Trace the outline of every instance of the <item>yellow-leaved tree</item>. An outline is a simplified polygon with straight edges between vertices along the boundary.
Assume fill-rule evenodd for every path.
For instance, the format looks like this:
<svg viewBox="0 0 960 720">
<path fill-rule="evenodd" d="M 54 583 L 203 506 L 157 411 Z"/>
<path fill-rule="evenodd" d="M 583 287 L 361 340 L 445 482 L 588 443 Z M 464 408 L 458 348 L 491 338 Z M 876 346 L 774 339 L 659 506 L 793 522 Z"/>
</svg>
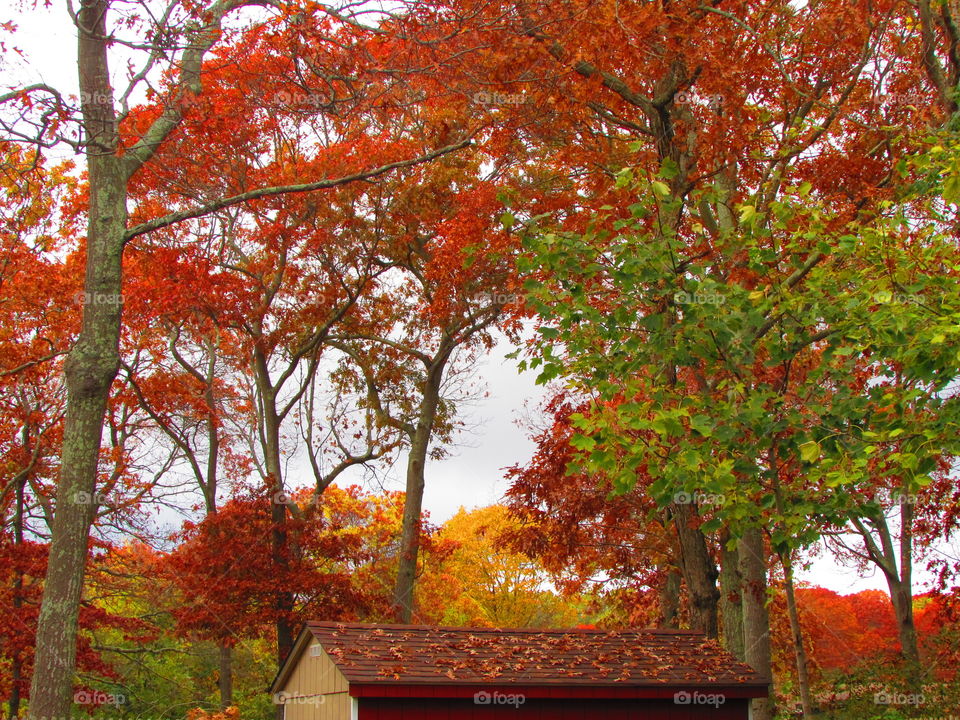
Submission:
<svg viewBox="0 0 960 720">
<path fill-rule="evenodd" d="M 551 587 L 548 576 L 539 562 L 502 544 L 501 538 L 507 530 L 516 530 L 517 522 L 502 505 L 493 505 L 468 511 L 462 508 L 441 527 L 437 552 L 429 553 L 425 560 L 417 590 L 421 621 L 454 626 L 529 627 L 571 627 L 584 621 L 584 603 L 576 597 L 566 598 L 559 595 Z"/>
</svg>

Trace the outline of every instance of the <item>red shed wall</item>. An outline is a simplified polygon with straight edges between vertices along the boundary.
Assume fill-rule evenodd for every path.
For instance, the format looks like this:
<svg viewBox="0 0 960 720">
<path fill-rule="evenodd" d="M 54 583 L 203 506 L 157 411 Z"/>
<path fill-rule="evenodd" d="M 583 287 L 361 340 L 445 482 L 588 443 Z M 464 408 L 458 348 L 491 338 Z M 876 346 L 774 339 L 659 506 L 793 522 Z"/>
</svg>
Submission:
<svg viewBox="0 0 960 720">
<path fill-rule="evenodd" d="M 748 720 L 748 699 L 729 699 L 717 708 L 712 705 L 679 705 L 670 700 L 595 700 L 573 699 L 558 700 L 529 698 L 521 705 L 479 705 L 468 699 L 379 698 L 363 697 L 359 699 L 359 720 L 595 720 L 599 718 L 612 720 Z"/>
</svg>

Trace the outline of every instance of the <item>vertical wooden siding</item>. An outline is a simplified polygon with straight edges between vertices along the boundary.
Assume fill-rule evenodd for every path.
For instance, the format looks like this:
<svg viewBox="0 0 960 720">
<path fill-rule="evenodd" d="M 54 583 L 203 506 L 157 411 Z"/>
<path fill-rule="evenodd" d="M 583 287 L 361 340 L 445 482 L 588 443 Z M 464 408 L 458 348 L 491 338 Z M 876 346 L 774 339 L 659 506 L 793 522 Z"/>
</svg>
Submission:
<svg viewBox="0 0 960 720">
<path fill-rule="evenodd" d="M 347 681 L 324 651 L 320 649 L 320 654 L 315 656 L 311 654 L 311 648 L 320 646 L 314 641 L 304 651 L 283 688 L 285 712 L 285 720 L 350 720 L 350 700 Z"/>
</svg>

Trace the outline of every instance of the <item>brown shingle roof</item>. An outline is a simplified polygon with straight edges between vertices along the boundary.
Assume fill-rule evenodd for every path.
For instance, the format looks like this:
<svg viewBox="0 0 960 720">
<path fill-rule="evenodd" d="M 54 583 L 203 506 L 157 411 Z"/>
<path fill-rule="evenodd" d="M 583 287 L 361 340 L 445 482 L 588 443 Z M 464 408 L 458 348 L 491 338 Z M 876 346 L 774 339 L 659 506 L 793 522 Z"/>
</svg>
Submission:
<svg viewBox="0 0 960 720">
<path fill-rule="evenodd" d="M 352 624 L 329 622 L 310 622 L 306 626 L 350 683 L 574 685 L 617 686 L 712 685 L 765 685 L 768 681 L 701 634 L 688 631 L 637 630 L 531 630 Z"/>
</svg>

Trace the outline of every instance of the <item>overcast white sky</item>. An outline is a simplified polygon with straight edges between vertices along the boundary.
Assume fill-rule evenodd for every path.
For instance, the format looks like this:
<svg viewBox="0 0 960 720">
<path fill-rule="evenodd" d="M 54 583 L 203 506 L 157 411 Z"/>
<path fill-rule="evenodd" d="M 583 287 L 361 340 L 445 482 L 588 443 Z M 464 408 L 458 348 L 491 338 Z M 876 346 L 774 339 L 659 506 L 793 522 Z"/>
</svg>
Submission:
<svg viewBox="0 0 960 720">
<path fill-rule="evenodd" d="M 524 428 L 518 427 L 517 422 L 527 405 L 532 411 L 543 394 L 534 383 L 534 373 L 517 374 L 515 361 L 504 359 L 503 355 L 512 349 L 501 345 L 477 366 L 478 377 L 485 385 L 490 394 L 473 407 L 467 420 L 474 428 L 447 459 L 427 463 L 425 509 L 429 510 L 432 523 L 441 523 L 463 506 L 469 508 L 488 505 L 499 501 L 508 485 L 502 476 L 505 467 L 526 462 L 532 455 L 533 447 Z M 0 23 L 12 19 L 21 28 L 12 38 L 0 35 L 0 40 L 24 50 L 25 60 L 8 51 L 0 61 L 0 76 L 5 87 L 43 81 L 67 93 L 77 94 L 75 62 L 76 42 L 72 26 L 62 5 L 56 2 L 51 10 L 41 8 L 22 14 L 8 6 L 0 10 Z M 799 571 L 797 578 L 844 593 L 871 588 L 887 589 L 879 572 L 862 579 L 855 571 L 841 568 L 828 556 L 814 561 L 811 571 Z M 388 487 L 401 490 L 402 460 L 396 467 Z"/>
</svg>

